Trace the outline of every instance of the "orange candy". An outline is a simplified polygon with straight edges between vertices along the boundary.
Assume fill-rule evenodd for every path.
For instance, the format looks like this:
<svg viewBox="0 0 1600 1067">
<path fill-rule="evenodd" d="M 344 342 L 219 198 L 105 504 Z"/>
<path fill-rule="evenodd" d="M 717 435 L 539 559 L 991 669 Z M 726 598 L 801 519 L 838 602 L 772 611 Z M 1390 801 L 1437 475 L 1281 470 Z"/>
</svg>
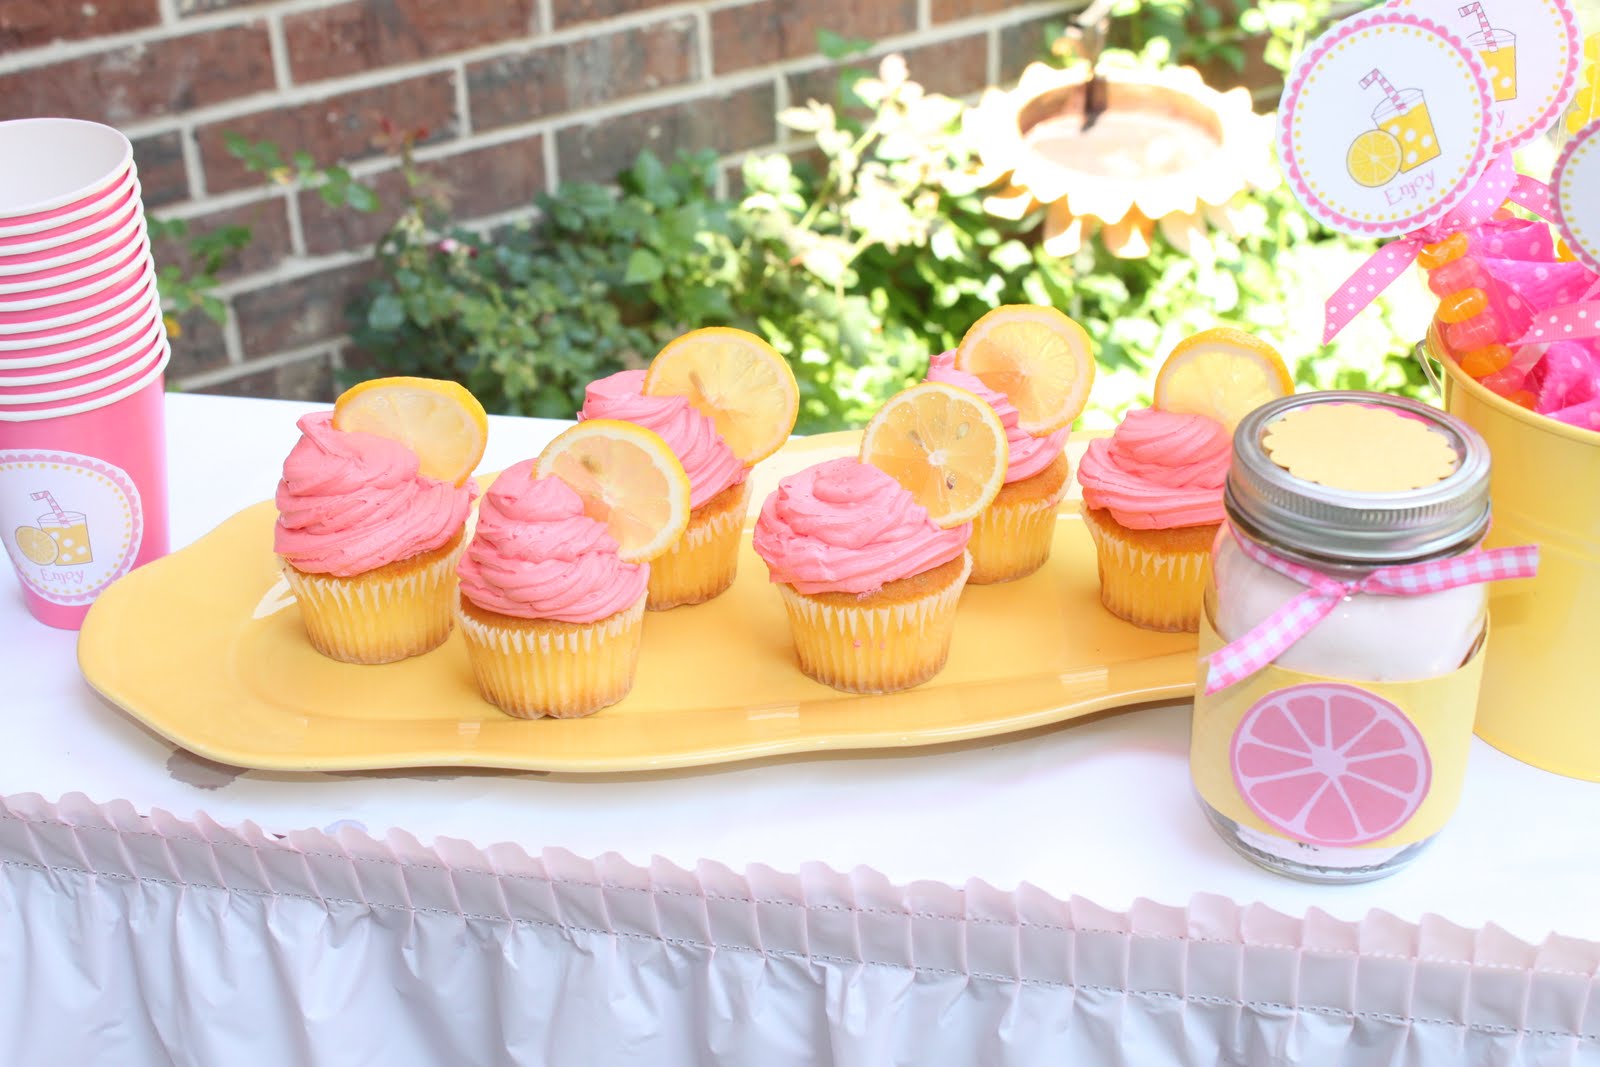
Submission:
<svg viewBox="0 0 1600 1067">
<path fill-rule="evenodd" d="M 1514 357 L 1513 350 L 1506 345 L 1497 343 L 1474 349 L 1463 354 L 1460 358 L 1460 366 L 1465 373 L 1476 379 L 1498 372 L 1508 365 Z"/>
<path fill-rule="evenodd" d="M 1464 255 L 1468 248 L 1468 239 L 1465 233 L 1458 232 L 1440 242 L 1424 246 L 1418 254 L 1417 261 L 1424 269 L 1433 270 Z"/>
<path fill-rule="evenodd" d="M 1511 402 L 1530 410 L 1534 408 L 1536 399 L 1533 393 L 1525 389 L 1510 393 L 1504 398 Z"/>
<path fill-rule="evenodd" d="M 1491 311 L 1471 317 L 1462 322 L 1446 323 L 1443 332 L 1451 352 L 1464 352 L 1492 344 L 1504 342 L 1501 334 L 1502 326 L 1498 318 Z"/>
<path fill-rule="evenodd" d="M 1436 316 L 1445 323 L 1460 323 L 1472 318 L 1486 310 L 1488 306 L 1486 294 L 1481 289 L 1469 288 L 1450 295 L 1441 300 Z"/>
</svg>

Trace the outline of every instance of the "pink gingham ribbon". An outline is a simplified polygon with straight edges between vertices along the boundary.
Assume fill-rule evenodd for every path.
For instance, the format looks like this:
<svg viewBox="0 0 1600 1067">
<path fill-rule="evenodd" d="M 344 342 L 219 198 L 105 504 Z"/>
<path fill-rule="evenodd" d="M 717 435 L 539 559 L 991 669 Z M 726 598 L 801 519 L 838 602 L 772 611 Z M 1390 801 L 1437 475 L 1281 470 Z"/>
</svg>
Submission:
<svg viewBox="0 0 1600 1067">
<path fill-rule="evenodd" d="M 1343 581 L 1278 556 L 1235 533 L 1235 541 L 1248 557 L 1307 588 L 1247 633 L 1206 658 L 1209 665 L 1205 693 L 1209 695 L 1245 679 L 1274 660 L 1329 615 L 1344 597 L 1359 594 L 1406 596 L 1428 594 L 1472 584 L 1533 576 L 1538 569 L 1539 547 L 1521 546 L 1472 551 L 1458 556 L 1413 564 L 1377 569 L 1359 580 Z"/>
<path fill-rule="evenodd" d="M 1478 182 L 1440 219 L 1382 246 L 1357 269 L 1325 304 L 1324 344 L 1328 343 L 1416 260 L 1421 248 L 1444 240 L 1452 235 L 1490 221 L 1497 210 L 1508 199 L 1549 220 L 1553 211 L 1550 189 L 1543 183 L 1515 172 L 1510 152 L 1502 152 L 1490 165 Z"/>
</svg>

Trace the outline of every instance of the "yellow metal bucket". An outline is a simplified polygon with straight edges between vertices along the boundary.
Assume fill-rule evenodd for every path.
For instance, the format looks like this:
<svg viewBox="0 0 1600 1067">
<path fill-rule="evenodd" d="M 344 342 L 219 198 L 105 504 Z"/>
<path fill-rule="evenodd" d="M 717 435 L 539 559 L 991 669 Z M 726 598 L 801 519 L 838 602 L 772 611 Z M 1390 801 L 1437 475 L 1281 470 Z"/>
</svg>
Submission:
<svg viewBox="0 0 1600 1067">
<path fill-rule="evenodd" d="M 1600 435 L 1536 415 L 1487 390 L 1445 357 L 1437 335 L 1430 334 L 1427 353 L 1444 368 L 1445 408 L 1483 435 L 1492 454 L 1491 491 L 1493 518 L 1488 545 L 1540 544 L 1540 568 L 1537 578 L 1493 583 L 1490 598 L 1493 638 L 1489 644 L 1475 729 L 1480 737 L 1511 756 L 1538 767 L 1577 778 L 1600 781 Z"/>
</svg>

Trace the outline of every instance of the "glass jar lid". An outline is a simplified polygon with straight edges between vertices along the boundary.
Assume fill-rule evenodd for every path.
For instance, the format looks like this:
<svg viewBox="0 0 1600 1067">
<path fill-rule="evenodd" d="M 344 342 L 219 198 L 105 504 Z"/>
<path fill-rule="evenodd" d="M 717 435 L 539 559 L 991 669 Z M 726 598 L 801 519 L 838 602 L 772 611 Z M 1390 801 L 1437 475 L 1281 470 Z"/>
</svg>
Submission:
<svg viewBox="0 0 1600 1067">
<path fill-rule="evenodd" d="M 1481 539 L 1489 524 L 1489 451 L 1481 437 L 1458 419 L 1412 400 L 1370 392 L 1332 391 L 1294 395 L 1269 402 L 1246 416 L 1235 430 L 1233 459 L 1225 490 L 1225 505 L 1231 520 L 1248 534 L 1296 554 L 1338 562 L 1384 564 L 1423 559 L 1456 551 Z"/>
</svg>

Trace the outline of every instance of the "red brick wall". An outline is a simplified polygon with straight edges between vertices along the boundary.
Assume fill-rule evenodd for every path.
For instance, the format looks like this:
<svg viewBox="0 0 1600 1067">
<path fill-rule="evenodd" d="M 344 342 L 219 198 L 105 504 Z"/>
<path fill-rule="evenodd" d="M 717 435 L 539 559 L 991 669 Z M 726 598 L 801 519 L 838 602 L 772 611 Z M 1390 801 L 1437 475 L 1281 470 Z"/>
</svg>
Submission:
<svg viewBox="0 0 1600 1067">
<path fill-rule="evenodd" d="M 1014 77 L 1041 46 L 1043 25 L 1079 0 L 193 0 L 0 0 L 0 119 L 57 113 L 115 124 L 133 139 L 145 200 L 152 214 L 189 219 L 193 229 L 240 222 L 252 226 L 256 241 L 223 279 L 229 321 L 220 328 L 197 314 L 186 317 L 169 378 L 185 389 L 266 396 L 327 397 L 344 348 L 344 304 L 363 282 L 368 247 L 385 221 L 326 211 L 318 198 L 266 184 L 226 153 L 227 131 L 345 163 L 395 201 L 399 176 L 376 142 L 378 114 L 405 128 L 427 127 L 417 158 L 451 181 L 459 220 L 497 222 L 528 212 L 532 196 L 569 179 L 608 180 L 645 146 L 667 155 L 680 148 L 713 148 L 731 164 L 748 151 L 789 147 L 773 115 L 820 85 L 829 62 L 816 53 L 818 29 L 879 42 L 877 52 L 905 52 L 913 75 L 934 90 L 963 95 Z"/>
</svg>

